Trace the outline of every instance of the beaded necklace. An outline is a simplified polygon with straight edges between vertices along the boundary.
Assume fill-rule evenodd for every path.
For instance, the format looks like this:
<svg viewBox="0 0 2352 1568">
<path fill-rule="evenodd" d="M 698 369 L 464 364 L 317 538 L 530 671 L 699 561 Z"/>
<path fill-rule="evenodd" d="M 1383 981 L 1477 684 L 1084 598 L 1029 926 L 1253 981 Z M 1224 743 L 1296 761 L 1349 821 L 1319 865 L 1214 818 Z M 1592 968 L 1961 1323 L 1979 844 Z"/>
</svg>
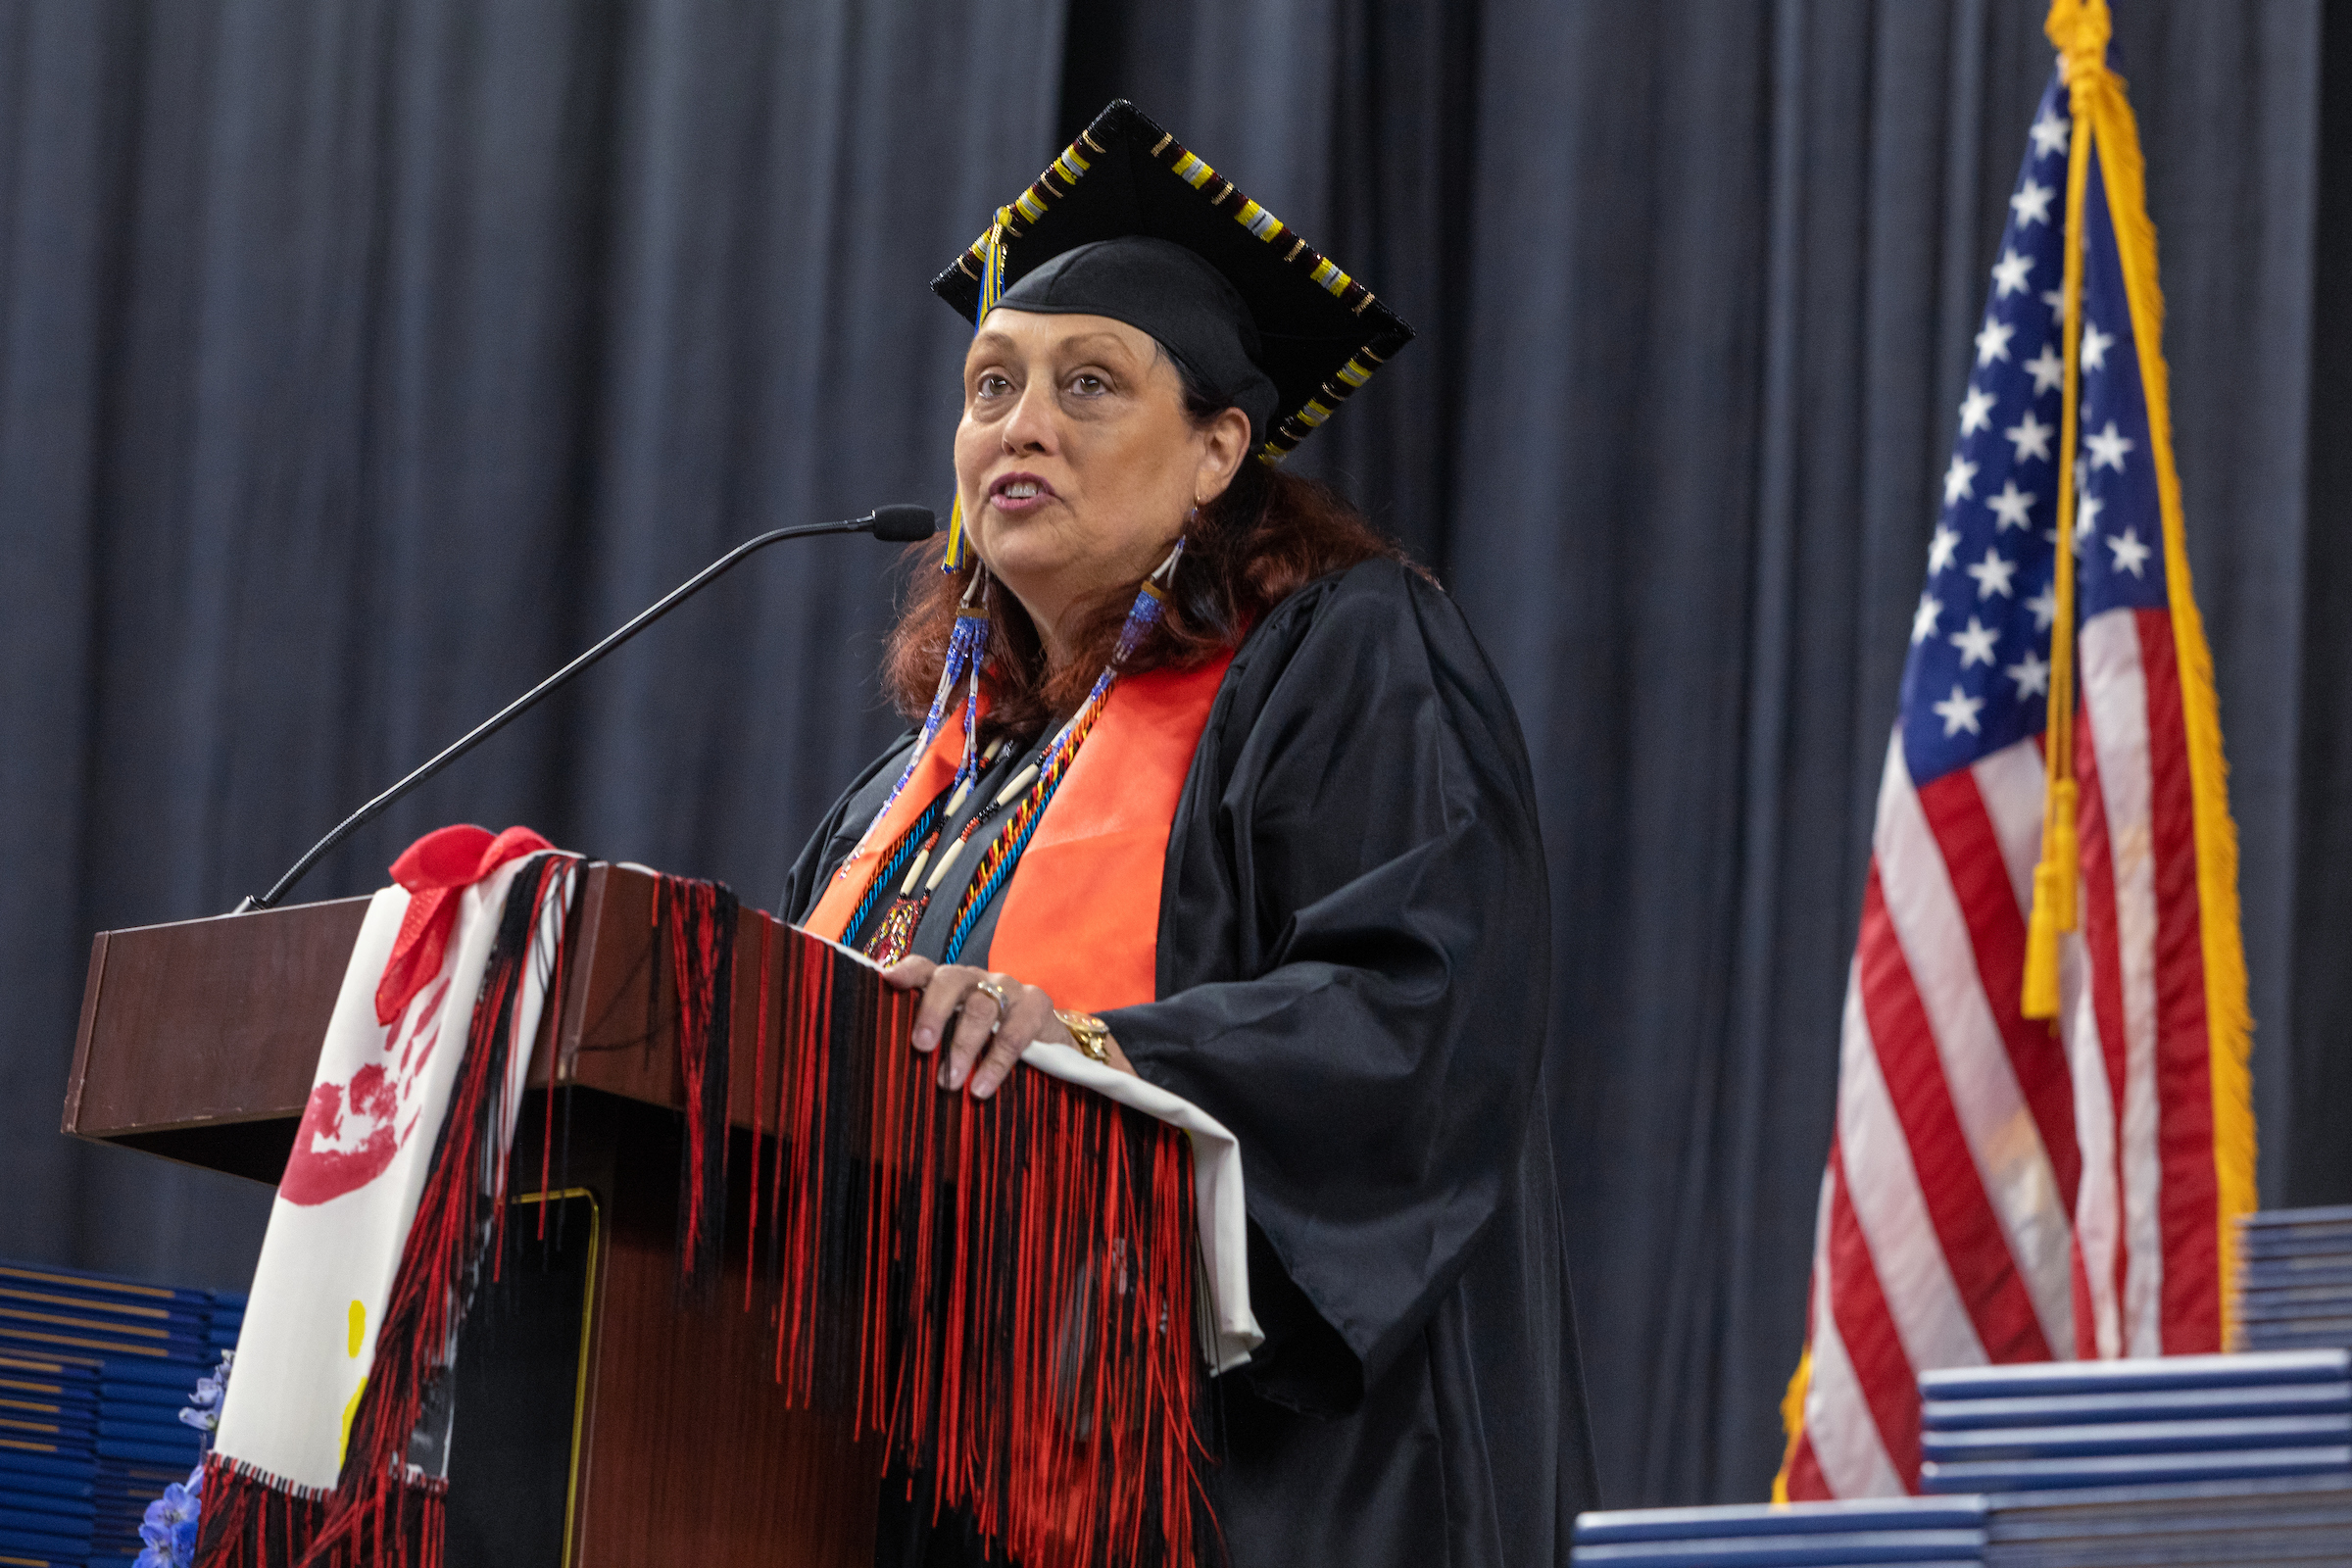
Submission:
<svg viewBox="0 0 2352 1568">
<path fill-rule="evenodd" d="M 1008 876 L 1081 746 L 1099 718 L 1123 665 L 1158 619 L 1184 545 L 1180 538 L 1164 563 L 1143 584 L 1123 625 L 1111 657 L 1087 697 L 1037 761 L 1025 767 L 971 818 L 934 862 L 932 857 L 942 823 L 962 807 L 977 776 L 968 717 L 965 759 L 944 803 L 934 802 L 884 858 L 843 939 L 884 965 L 905 957 L 934 893 L 976 833 L 1009 806 L 1012 814 L 989 847 L 960 900 L 943 953 L 943 962 L 956 961 L 982 913 Z M 869 937 L 859 944 L 859 927 L 902 865 L 906 866 L 897 896 Z M 893 796 L 894 801 L 919 760 L 938 725 L 931 721 Z M 944 673 L 937 712 L 951 684 Z M 975 663 L 972 680 L 976 699 L 978 669 Z"/>
</svg>

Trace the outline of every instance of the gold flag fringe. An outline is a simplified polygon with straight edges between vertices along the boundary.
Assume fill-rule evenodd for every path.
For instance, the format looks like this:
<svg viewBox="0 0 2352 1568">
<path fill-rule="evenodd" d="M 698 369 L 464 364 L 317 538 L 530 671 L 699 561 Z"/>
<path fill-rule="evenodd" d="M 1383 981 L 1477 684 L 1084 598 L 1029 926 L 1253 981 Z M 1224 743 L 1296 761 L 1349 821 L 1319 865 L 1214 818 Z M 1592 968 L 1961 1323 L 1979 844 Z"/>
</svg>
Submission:
<svg viewBox="0 0 2352 1568">
<path fill-rule="evenodd" d="M 2180 491 L 2170 423 L 2168 368 L 2161 349 L 2164 304 L 2158 277 L 2156 233 L 2145 207 L 2145 160 L 2123 83 L 2103 62 L 2110 24 L 2106 0 L 2054 0 L 2048 28 L 2081 77 L 2075 88 L 2078 118 L 2088 113 L 2122 265 L 2146 401 L 2163 530 L 2168 591 L 2190 767 L 2216 1174 L 2220 1308 L 2224 1348 L 2234 1337 L 2235 1218 L 2254 1209 L 2257 1136 L 2249 1083 L 2252 1028 L 2240 920 L 2237 835 L 2231 818 L 2211 652 L 2193 594 Z"/>
</svg>

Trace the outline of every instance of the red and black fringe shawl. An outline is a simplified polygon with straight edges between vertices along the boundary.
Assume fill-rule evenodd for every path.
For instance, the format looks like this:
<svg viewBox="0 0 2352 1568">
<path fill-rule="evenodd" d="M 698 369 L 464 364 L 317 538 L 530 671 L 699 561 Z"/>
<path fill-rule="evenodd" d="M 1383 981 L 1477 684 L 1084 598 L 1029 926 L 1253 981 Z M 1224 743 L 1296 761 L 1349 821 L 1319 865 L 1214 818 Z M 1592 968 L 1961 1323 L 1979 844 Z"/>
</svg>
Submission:
<svg viewBox="0 0 2352 1568">
<path fill-rule="evenodd" d="M 936 1087 L 938 1055 L 918 1055 L 908 1044 L 917 999 L 832 945 L 762 917 L 762 998 L 774 979 L 782 1023 L 771 1074 L 763 1004 L 753 1071 L 780 1136 L 754 1142 L 753 1189 L 767 1188 L 752 1245 L 763 1250 L 774 1294 L 775 1374 L 794 1401 L 849 1413 L 858 1434 L 882 1437 L 886 1460 L 930 1475 L 941 1505 L 959 1507 L 1024 1568 L 1190 1563 L 1217 1539 L 1198 1472 L 1207 1453 L 1194 1187 L 1189 1143 L 1180 1131 L 1039 1070 L 1015 1071 L 989 1101 Z"/>
<path fill-rule="evenodd" d="M 382 1563 L 440 1568 L 444 1537 L 446 1483 L 410 1471 L 409 1449 L 431 1385 L 454 1365 L 459 1329 L 502 1232 L 508 1173 L 509 1070 L 515 1048 L 514 1021 L 539 918 L 570 857 L 543 854 L 527 859 L 512 884 L 473 1010 L 466 1045 L 389 1299 L 336 1486 L 324 1495 L 286 1486 L 216 1453 L 206 1459 L 198 1567 L 359 1568 Z"/>
<path fill-rule="evenodd" d="M 794 1402 L 846 1414 L 857 1436 L 878 1436 L 883 1463 L 929 1475 L 940 1506 L 957 1508 L 1023 1568 L 1183 1565 L 1222 1554 L 1200 1476 L 1209 1452 L 1191 1147 L 1181 1131 L 1035 1069 L 1013 1072 L 989 1101 L 936 1087 L 939 1058 L 910 1049 L 917 995 L 889 987 L 870 964 L 762 913 L 752 1072 L 767 1131 L 753 1138 L 747 1297 L 764 1279 L 774 1339 L 772 1373 Z M 497 1143 L 514 1007 L 553 856 L 525 865 L 511 895 L 337 1488 L 325 1495 L 300 1496 L 218 1456 L 208 1461 L 200 1566 L 311 1568 L 441 1564 L 444 1484 L 409 1474 L 405 1455 L 430 1381 L 454 1362 L 455 1335 L 504 1213 L 506 1149 Z M 721 887 L 664 878 L 655 901 L 655 948 L 671 969 L 689 1131 L 680 1181 L 680 1267 L 690 1286 L 716 1280 L 723 1222 L 736 901 Z"/>
<path fill-rule="evenodd" d="M 929 1474 L 941 1504 L 961 1508 L 1025 1568 L 1191 1563 L 1215 1531 L 1197 1473 L 1206 1449 L 1191 1147 L 1180 1131 L 1039 1071 L 1014 1072 L 989 1101 L 936 1088 L 937 1055 L 917 1055 L 909 1045 L 917 995 L 889 987 L 870 964 L 761 914 L 753 1053 L 754 1101 L 773 1118 L 752 1144 L 746 1308 L 763 1272 L 773 1296 L 774 1374 L 794 1402 L 848 1414 L 857 1434 L 882 1437 L 885 1461 Z M 654 903 L 655 950 L 671 967 L 687 1124 L 680 1192 L 680 1265 L 690 1289 L 715 1278 L 723 1223 L 736 900 L 724 887 L 662 877 Z M 770 1072 L 770 1017 L 779 1023 Z"/>
</svg>

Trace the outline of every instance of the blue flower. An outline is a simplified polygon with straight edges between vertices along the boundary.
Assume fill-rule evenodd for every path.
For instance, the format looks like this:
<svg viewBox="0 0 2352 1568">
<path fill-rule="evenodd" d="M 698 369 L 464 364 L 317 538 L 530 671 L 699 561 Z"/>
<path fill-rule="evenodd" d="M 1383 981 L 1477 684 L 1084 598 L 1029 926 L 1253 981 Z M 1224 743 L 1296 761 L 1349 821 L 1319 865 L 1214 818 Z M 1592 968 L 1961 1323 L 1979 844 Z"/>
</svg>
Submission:
<svg viewBox="0 0 2352 1568">
<path fill-rule="evenodd" d="M 145 1546 L 135 1568 L 184 1568 L 193 1562 L 199 1521 L 201 1473 L 192 1474 L 188 1485 L 174 1483 L 167 1487 L 163 1496 L 148 1504 L 139 1532 Z"/>
<path fill-rule="evenodd" d="M 150 1505 L 150 1516 L 160 1507 L 164 1518 L 172 1524 L 193 1520 L 198 1516 L 199 1503 L 196 1494 L 184 1483 L 172 1483 L 168 1486 L 162 1498 Z"/>
<path fill-rule="evenodd" d="M 225 1352 L 214 1372 L 198 1381 L 189 1404 L 178 1412 L 178 1418 L 182 1423 L 209 1434 L 218 1430 L 220 1412 L 233 1360 L 233 1351 Z"/>
</svg>

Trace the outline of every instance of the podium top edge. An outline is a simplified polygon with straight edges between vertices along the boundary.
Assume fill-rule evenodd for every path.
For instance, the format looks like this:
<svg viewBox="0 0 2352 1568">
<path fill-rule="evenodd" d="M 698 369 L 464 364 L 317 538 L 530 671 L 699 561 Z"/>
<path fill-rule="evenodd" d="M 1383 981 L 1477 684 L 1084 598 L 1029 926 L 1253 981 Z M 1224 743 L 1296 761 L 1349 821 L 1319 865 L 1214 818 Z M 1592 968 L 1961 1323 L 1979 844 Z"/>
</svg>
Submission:
<svg viewBox="0 0 2352 1568">
<path fill-rule="evenodd" d="M 180 927 L 288 913 L 299 910 L 308 910 L 367 904 L 373 894 L 363 894 L 344 898 L 290 904 L 241 914 L 226 910 L 212 914 L 108 929 L 100 933 L 111 937 L 160 931 Z"/>
</svg>

